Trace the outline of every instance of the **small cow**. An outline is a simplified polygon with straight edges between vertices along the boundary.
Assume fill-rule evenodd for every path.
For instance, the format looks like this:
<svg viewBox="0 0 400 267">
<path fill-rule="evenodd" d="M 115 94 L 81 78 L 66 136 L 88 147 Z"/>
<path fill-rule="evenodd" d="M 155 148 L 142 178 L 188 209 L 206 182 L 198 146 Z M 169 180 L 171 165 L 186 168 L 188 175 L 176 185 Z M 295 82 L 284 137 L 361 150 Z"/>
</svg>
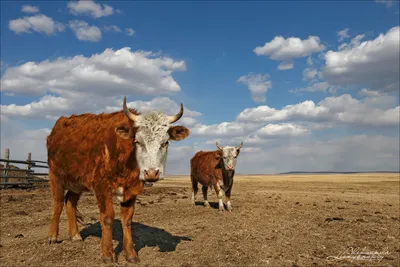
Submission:
<svg viewBox="0 0 400 267">
<path fill-rule="evenodd" d="M 109 114 L 91 114 L 73 115 L 68 118 L 60 116 L 47 139 L 48 161 L 50 182 L 53 200 L 53 216 L 49 232 L 49 244 L 56 243 L 59 230 L 59 222 L 64 200 L 65 202 L 69 228 L 69 234 L 73 241 L 78 241 L 82 239 L 78 230 L 77 221 L 80 217 L 76 206 L 82 193 L 90 190 L 95 192 L 100 213 L 100 221 L 102 229 L 101 247 L 102 251 L 102 259 L 106 264 L 115 261 L 115 257 L 112 240 L 112 225 L 114 220 L 113 195 L 119 200 L 121 208 L 121 219 L 123 231 L 123 245 L 127 262 L 140 262 L 132 240 L 131 226 L 135 203 L 137 195 L 141 193 L 146 182 L 155 182 L 163 177 L 169 141 L 173 140 L 177 141 L 185 139 L 189 134 L 189 130 L 182 126 L 172 126 L 171 124 L 179 120 L 183 114 L 183 104 L 179 113 L 173 116 L 167 116 L 159 111 L 152 111 L 142 114 L 134 110 L 129 110 L 126 105 L 126 97 L 124 97 L 123 110 Z M 68 191 L 64 198 L 64 190 Z"/>
<path fill-rule="evenodd" d="M 223 190 L 225 193 L 227 210 L 232 212 L 232 206 L 230 201 L 230 197 L 233 184 L 233 180 L 237 159 L 240 153 L 240 150 L 243 145 L 243 141 L 238 147 L 226 146 L 223 149 L 216 141 L 217 151 L 198 151 L 191 160 L 191 171 L 192 193 L 192 201 L 195 206 L 195 198 L 198 191 L 198 183 L 202 184 L 202 189 L 204 202 L 204 206 L 208 207 L 209 205 L 207 198 L 208 187 L 213 186 L 219 201 L 219 210 L 224 212 L 223 197 Z"/>
</svg>

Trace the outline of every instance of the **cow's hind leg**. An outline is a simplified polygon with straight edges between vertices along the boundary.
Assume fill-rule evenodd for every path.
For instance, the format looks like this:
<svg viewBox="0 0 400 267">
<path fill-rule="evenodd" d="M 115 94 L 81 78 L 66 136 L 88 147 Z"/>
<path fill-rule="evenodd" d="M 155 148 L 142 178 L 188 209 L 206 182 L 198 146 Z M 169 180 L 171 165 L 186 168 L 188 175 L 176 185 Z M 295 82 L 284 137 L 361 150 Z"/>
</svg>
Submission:
<svg viewBox="0 0 400 267">
<path fill-rule="evenodd" d="M 140 261 L 138 256 L 135 250 L 135 248 L 134 244 L 132 240 L 132 232 L 131 227 L 132 223 L 132 219 L 134 212 L 134 207 L 136 199 L 136 197 L 133 197 L 132 199 L 123 203 L 121 203 L 121 215 L 122 219 L 123 237 L 123 245 L 125 253 L 126 259 L 128 262 L 133 263 L 139 263 Z"/>
<path fill-rule="evenodd" d="M 72 192 L 70 189 L 65 196 L 66 207 L 66 211 L 68 220 L 69 232 L 70 238 L 71 236 L 72 241 L 82 241 L 82 238 L 80 234 L 78 229 L 77 220 L 78 220 L 82 221 L 82 217 L 77 209 L 77 205 L 80 197 L 80 194 Z"/>
<path fill-rule="evenodd" d="M 192 199 L 192 204 L 195 205 L 195 201 L 198 190 L 198 182 L 194 175 L 192 174 L 191 174 L 192 190 L 192 196 L 191 201 Z"/>
<path fill-rule="evenodd" d="M 214 185 L 214 187 L 216 194 L 218 198 L 218 202 L 219 208 L 220 211 L 224 211 L 225 209 L 223 203 L 223 190 L 221 190 L 220 186 L 218 184 L 218 183 Z"/>
<path fill-rule="evenodd" d="M 209 207 L 210 205 L 208 201 L 208 186 L 204 186 L 203 184 L 202 189 L 203 196 L 204 204 L 205 207 Z"/>
<path fill-rule="evenodd" d="M 104 263 L 110 263 L 115 262 L 115 256 L 113 247 L 112 236 L 112 226 L 114 221 L 115 215 L 113 207 L 113 202 L 112 193 L 102 188 L 96 188 L 95 191 L 98 204 L 100 212 L 100 220 L 102 231 L 101 247 L 102 251 L 102 259 Z"/>
<path fill-rule="evenodd" d="M 53 201 L 53 215 L 48 235 L 49 240 L 49 244 L 52 244 L 57 243 L 57 239 L 59 231 L 59 226 L 60 216 L 62 212 L 64 201 L 64 189 L 62 184 L 57 181 L 57 177 L 56 177 L 50 172 L 49 174 L 50 178 L 50 183 Z"/>
</svg>

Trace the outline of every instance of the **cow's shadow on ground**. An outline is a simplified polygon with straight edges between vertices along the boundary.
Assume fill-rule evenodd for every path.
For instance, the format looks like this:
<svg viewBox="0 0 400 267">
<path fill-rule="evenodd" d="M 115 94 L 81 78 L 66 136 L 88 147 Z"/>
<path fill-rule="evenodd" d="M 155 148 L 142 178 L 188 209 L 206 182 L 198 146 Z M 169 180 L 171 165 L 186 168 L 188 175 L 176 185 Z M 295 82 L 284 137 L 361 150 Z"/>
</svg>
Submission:
<svg viewBox="0 0 400 267">
<path fill-rule="evenodd" d="M 219 209 L 219 205 L 218 202 L 209 202 L 211 208 L 218 209 Z M 200 206 L 204 207 L 204 202 L 202 201 L 196 201 L 195 204 L 196 206 Z"/>
<path fill-rule="evenodd" d="M 175 236 L 171 234 L 163 229 L 158 228 L 149 226 L 140 223 L 132 222 L 132 238 L 135 245 L 135 249 L 137 253 L 143 248 L 147 246 L 154 247 L 159 247 L 159 252 L 171 252 L 176 250 L 176 247 L 182 240 L 187 241 L 192 241 L 192 239 L 188 237 L 184 236 Z M 121 222 L 120 220 L 115 220 L 113 224 L 113 240 L 119 241 L 115 250 L 116 257 L 123 251 L 123 232 Z M 85 229 L 83 229 L 80 233 L 84 241 L 88 236 L 93 236 L 101 238 L 102 234 L 100 221 L 93 224 L 89 224 Z"/>
</svg>

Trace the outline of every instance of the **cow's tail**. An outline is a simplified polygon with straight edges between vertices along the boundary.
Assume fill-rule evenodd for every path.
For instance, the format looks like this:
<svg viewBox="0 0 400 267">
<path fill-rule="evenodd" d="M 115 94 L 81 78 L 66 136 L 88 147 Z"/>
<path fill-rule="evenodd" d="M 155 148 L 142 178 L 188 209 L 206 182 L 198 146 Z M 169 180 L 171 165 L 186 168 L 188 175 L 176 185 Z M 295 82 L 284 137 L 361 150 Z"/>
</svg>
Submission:
<svg viewBox="0 0 400 267">
<path fill-rule="evenodd" d="M 76 217 L 77 221 L 79 224 L 84 225 L 84 217 L 79 211 L 76 206 L 75 210 L 76 212 Z M 70 196 L 71 192 L 72 191 L 68 190 L 65 196 L 65 205 L 66 205 Z"/>
</svg>

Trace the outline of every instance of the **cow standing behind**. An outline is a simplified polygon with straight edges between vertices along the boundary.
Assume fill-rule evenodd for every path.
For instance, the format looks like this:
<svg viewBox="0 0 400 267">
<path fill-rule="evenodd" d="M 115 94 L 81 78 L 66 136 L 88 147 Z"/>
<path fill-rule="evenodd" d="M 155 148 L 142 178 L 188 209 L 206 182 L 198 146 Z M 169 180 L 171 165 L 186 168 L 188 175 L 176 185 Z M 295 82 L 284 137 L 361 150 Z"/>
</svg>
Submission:
<svg viewBox="0 0 400 267">
<path fill-rule="evenodd" d="M 237 159 L 240 153 L 240 150 L 243 145 L 243 141 L 239 147 L 226 146 L 222 149 L 216 141 L 217 151 L 198 151 L 191 160 L 191 171 L 192 193 L 192 201 L 195 206 L 195 198 L 198 191 L 198 183 L 202 184 L 202 189 L 204 204 L 207 208 L 209 204 L 207 199 L 208 187 L 213 186 L 219 201 L 219 210 L 224 212 L 223 197 L 222 189 L 225 193 L 227 210 L 232 212 L 232 206 L 230 201 L 230 197 L 233 184 L 233 180 Z"/>
<path fill-rule="evenodd" d="M 182 126 L 170 126 L 183 116 L 183 104 L 179 113 L 174 116 L 167 116 L 159 111 L 151 111 L 141 115 L 134 110 L 129 110 L 126 105 L 126 96 L 123 103 L 123 111 L 116 112 L 109 114 L 85 114 L 59 118 L 47 139 L 48 158 L 50 182 L 53 199 L 53 216 L 49 232 L 49 243 L 56 243 L 59 230 L 60 215 L 65 201 L 69 230 L 69 234 L 73 241 L 82 240 L 77 225 L 77 204 L 81 194 L 86 191 L 93 190 L 96 196 L 100 214 L 100 221 L 102 228 L 102 237 L 101 244 L 103 261 L 107 263 L 115 261 L 115 257 L 112 240 L 112 225 L 114 220 L 113 195 L 117 197 L 121 204 L 121 218 L 123 230 L 123 246 L 127 262 L 140 262 L 132 241 L 131 224 L 136 196 L 141 193 L 145 182 L 156 182 L 163 176 L 168 147 L 170 139 L 177 141 L 184 139 L 189 135 L 189 130 Z M 64 190 L 68 190 L 65 196 Z"/>
</svg>

